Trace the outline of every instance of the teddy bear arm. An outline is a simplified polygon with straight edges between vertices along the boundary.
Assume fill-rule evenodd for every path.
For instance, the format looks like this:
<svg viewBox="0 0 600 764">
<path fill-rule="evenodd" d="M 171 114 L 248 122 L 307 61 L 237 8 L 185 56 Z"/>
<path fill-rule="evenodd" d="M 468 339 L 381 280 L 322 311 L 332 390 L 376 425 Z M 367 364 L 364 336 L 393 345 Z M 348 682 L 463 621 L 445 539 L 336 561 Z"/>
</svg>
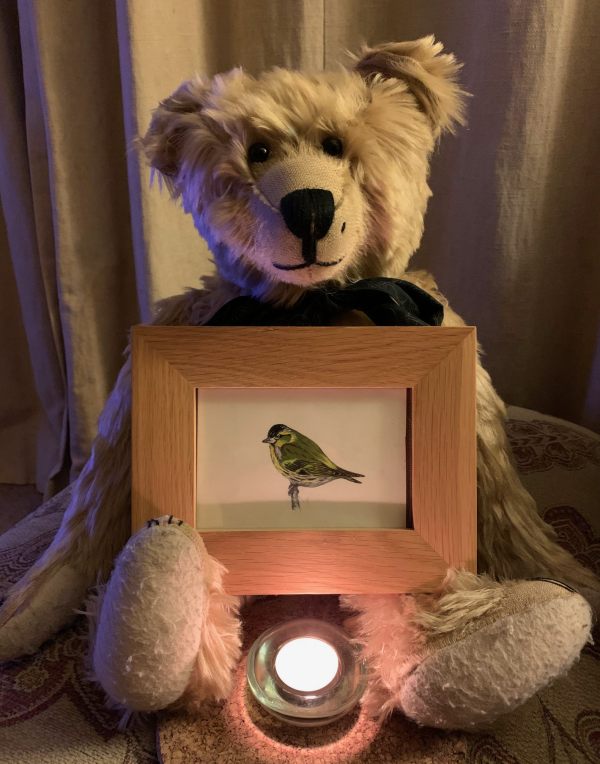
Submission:
<svg viewBox="0 0 600 764">
<path fill-rule="evenodd" d="M 98 433 L 92 445 L 91 455 L 76 482 L 59 530 L 48 549 L 29 570 L 10 590 L 0 610 L 0 660 L 8 660 L 36 650 L 40 644 L 73 619 L 76 610 L 81 604 L 89 587 L 107 579 L 116 556 L 130 533 L 130 493 L 131 361 L 128 347 L 125 353 L 126 358 L 115 385 L 99 418 Z M 225 302 L 237 293 L 235 288 L 214 276 L 204 278 L 205 289 L 195 289 L 165 300 L 158 305 L 155 323 L 163 325 L 203 324 Z"/>
<path fill-rule="evenodd" d="M 505 407 L 492 385 L 489 375 L 479 364 L 477 372 L 478 505 L 478 544 L 479 568 L 498 579 L 514 578 L 547 577 L 566 582 L 580 589 L 600 590 L 600 583 L 593 573 L 582 565 L 569 553 L 558 544 L 554 530 L 539 515 L 535 501 L 523 485 L 511 459 L 509 446 L 504 425 Z"/>
<path fill-rule="evenodd" d="M 506 406 L 494 388 L 489 375 L 478 358 L 476 374 L 478 521 L 478 569 L 496 578 L 504 579 L 534 577 L 548 577 L 568 582 L 579 587 L 595 590 L 600 589 L 600 583 L 596 577 L 558 544 L 553 529 L 540 518 L 535 501 L 523 485 L 510 458 L 510 447 L 505 430 Z M 464 326 L 464 321 L 452 308 L 438 287 L 432 275 L 422 270 L 406 272 L 403 277 L 425 290 L 444 305 L 444 326 Z"/>
<path fill-rule="evenodd" d="M 76 608 L 80 607 L 87 589 L 108 573 L 116 554 L 127 538 L 130 524 L 130 455 L 129 451 L 130 429 L 130 360 L 128 356 L 99 420 L 99 430 L 92 446 L 91 455 L 75 484 L 59 530 L 46 551 L 11 589 L 0 611 L 0 658 L 5 660 L 36 651 L 40 644 L 73 619 Z"/>
</svg>

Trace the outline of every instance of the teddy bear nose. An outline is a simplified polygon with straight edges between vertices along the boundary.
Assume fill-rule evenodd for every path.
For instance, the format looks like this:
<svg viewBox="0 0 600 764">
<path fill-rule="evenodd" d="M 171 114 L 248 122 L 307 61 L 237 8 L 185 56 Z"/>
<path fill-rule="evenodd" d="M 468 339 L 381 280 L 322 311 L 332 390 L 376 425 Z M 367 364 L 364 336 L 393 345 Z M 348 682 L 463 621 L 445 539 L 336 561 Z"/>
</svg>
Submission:
<svg viewBox="0 0 600 764">
<path fill-rule="evenodd" d="M 335 208 L 333 195 L 329 190 L 307 188 L 290 192 L 280 200 L 280 210 L 287 226 L 294 235 L 302 240 L 310 239 L 314 242 L 324 237 L 330 228 L 334 218 Z"/>
</svg>

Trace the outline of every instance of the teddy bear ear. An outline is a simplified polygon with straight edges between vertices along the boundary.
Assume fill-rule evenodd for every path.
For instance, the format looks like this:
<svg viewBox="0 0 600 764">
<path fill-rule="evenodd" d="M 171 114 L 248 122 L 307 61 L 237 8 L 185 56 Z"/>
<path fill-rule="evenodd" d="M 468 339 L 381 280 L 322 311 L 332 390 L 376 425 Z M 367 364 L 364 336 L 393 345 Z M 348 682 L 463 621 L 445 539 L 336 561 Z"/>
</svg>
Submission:
<svg viewBox="0 0 600 764">
<path fill-rule="evenodd" d="M 354 69 L 370 82 L 377 75 L 387 78 L 395 78 L 405 81 L 421 109 L 429 119 L 436 137 L 445 131 L 453 131 L 456 124 L 464 124 L 464 103 L 467 95 L 455 81 L 461 66 L 452 54 L 442 53 L 443 45 L 435 40 L 432 35 L 413 41 L 383 44 L 373 47 L 363 47 L 355 60 Z"/>
<path fill-rule="evenodd" d="M 180 170 L 183 141 L 187 132 L 195 123 L 193 117 L 202 111 L 209 89 L 209 83 L 198 77 L 184 83 L 172 94 L 161 102 L 154 111 L 148 132 L 138 141 L 150 165 L 163 176 L 170 190 L 174 193 L 174 180 Z"/>
</svg>

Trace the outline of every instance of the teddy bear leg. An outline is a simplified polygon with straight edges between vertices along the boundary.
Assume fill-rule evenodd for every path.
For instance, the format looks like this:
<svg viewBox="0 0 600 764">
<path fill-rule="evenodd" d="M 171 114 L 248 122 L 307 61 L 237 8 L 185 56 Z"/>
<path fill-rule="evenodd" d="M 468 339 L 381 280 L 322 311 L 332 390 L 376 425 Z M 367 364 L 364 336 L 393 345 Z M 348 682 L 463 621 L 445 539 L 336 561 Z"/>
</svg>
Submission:
<svg viewBox="0 0 600 764">
<path fill-rule="evenodd" d="M 585 599 L 571 589 L 546 581 L 519 581 L 499 583 L 487 577 L 463 572 L 449 574 L 441 593 L 429 595 L 345 598 L 344 605 L 360 612 L 349 620 L 354 633 L 364 645 L 364 654 L 377 677 L 365 699 L 368 710 L 378 715 L 399 709 L 419 724 L 448 729 L 472 729 L 487 724 L 526 701 L 536 692 L 569 669 L 590 637 L 591 611 Z"/>
<path fill-rule="evenodd" d="M 174 704 L 189 707 L 206 698 L 221 699 L 227 695 L 231 686 L 232 672 L 240 656 L 240 633 L 237 598 L 226 595 L 221 584 L 224 568 L 208 554 L 198 533 L 174 518 L 166 516 L 150 522 L 131 538 L 119 556 L 108 584 L 88 603 L 93 641 L 91 649 L 93 673 L 115 706 L 127 711 L 155 711 Z"/>
</svg>

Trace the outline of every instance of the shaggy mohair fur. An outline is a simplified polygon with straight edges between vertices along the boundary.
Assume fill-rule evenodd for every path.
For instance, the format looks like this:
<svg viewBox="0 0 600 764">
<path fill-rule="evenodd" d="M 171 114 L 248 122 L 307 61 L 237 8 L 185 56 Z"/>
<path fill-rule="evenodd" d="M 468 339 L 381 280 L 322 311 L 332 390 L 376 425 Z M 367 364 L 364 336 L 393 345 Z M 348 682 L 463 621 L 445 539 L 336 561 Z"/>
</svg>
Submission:
<svg viewBox="0 0 600 764">
<path fill-rule="evenodd" d="M 462 121 L 463 94 L 455 80 L 460 66 L 431 37 L 412 42 L 388 44 L 362 50 L 350 69 L 312 75 L 277 68 L 255 78 L 238 69 L 211 79 L 193 78 L 160 104 L 140 146 L 174 197 L 179 197 L 212 250 L 217 271 L 201 288 L 167 300 L 160 306 L 156 323 L 201 325 L 234 295 L 250 295 L 279 304 L 292 304 L 304 291 L 322 283 L 343 285 L 361 278 L 377 276 L 404 277 L 428 291 L 445 304 L 444 326 L 462 325 L 427 273 L 406 271 L 411 256 L 419 244 L 430 190 L 427 182 L 430 156 L 440 135 Z M 355 625 L 377 670 L 378 708 L 384 711 L 418 696 L 407 710 L 420 722 L 445 724 L 438 711 L 444 700 L 444 688 L 426 673 L 426 648 L 442 635 L 454 635 L 457 645 L 468 624 L 503 620 L 502 603 L 511 596 L 512 579 L 543 575 L 597 590 L 596 578 L 558 545 L 553 532 L 539 517 L 533 501 L 520 482 L 511 463 L 503 424 L 505 409 L 482 365 L 477 365 L 478 509 L 479 566 L 488 576 L 452 575 L 437 593 L 418 597 L 347 597 L 344 602 L 358 613 Z M 60 530 L 50 548 L 11 592 L 0 613 L 0 657 L 9 658 L 34 649 L 66 621 L 81 602 L 84 587 L 106 579 L 128 535 L 130 511 L 130 365 L 128 357 L 101 417 L 90 459 L 80 476 Z M 316 262 L 304 262 L 301 244 L 282 218 L 278 204 L 285 195 L 304 188 L 330 190 L 335 210 L 331 227 L 317 243 Z M 228 683 L 215 667 L 232 664 L 237 653 L 236 641 L 218 636 L 218 628 L 201 659 L 210 667 L 190 677 L 188 696 L 225 693 Z M 553 617 L 564 626 L 575 610 L 584 612 L 587 605 L 577 594 L 569 593 L 572 607 L 546 611 L 534 605 L 519 615 L 520 651 L 533 667 L 537 636 Z M 507 694 L 513 705 L 566 668 L 579 652 L 582 641 L 565 627 L 565 637 L 540 671 L 535 670 L 519 693 Z M 450 688 L 469 683 L 469 671 L 483 677 L 489 657 L 485 652 L 444 666 Z M 514 630 L 498 628 L 499 662 L 488 676 L 502 696 L 502 656 L 511 659 Z M 248 148 L 258 142 L 268 149 L 264 162 L 252 161 Z M 467 705 L 456 724 L 467 726 L 482 716 Z M 439 692 L 429 708 L 421 686 Z M 339 139 L 343 150 L 331 153 L 328 137 Z M 403 695 L 402 688 L 412 675 L 414 690 Z M 125 598 L 115 595 L 114 608 L 126 606 Z M 65 582 L 59 598 L 52 580 Z M 76 577 L 64 576 L 67 565 L 78 572 Z"/>
</svg>

